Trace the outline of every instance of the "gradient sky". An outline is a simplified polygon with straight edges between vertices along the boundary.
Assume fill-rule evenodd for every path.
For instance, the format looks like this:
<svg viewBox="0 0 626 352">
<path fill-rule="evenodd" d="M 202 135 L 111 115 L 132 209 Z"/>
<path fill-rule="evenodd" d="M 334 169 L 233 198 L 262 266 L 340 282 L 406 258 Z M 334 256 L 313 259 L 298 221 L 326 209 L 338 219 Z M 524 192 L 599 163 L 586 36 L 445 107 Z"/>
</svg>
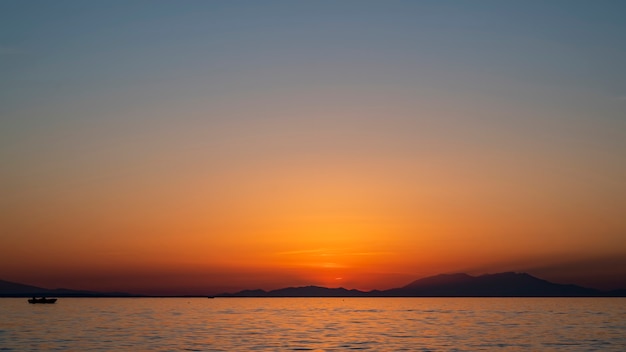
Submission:
<svg viewBox="0 0 626 352">
<path fill-rule="evenodd" d="M 431 274 L 458 272 L 477 274 L 522 270 L 553 281 L 605 288 L 626 288 L 626 4 L 622 1 L 59 1 L 2 1 L 0 12 L 0 278 L 41 286 L 151 293 L 215 293 L 250 288 L 273 288 L 309 284 L 362 289 L 391 288 Z"/>
</svg>

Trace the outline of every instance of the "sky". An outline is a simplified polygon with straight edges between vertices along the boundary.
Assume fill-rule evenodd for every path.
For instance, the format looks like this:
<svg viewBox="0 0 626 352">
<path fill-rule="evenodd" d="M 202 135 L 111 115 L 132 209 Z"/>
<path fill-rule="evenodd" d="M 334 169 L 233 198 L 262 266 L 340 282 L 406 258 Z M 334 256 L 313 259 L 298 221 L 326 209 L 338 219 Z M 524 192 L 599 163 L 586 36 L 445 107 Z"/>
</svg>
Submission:
<svg viewBox="0 0 626 352">
<path fill-rule="evenodd" d="M 573 283 L 605 289 L 626 288 L 626 26 L 624 1 L 351 1 L 66 1 L 2 0 L 0 12 L 0 279 L 47 287 L 162 294 L 204 294 L 309 285 L 369 290 L 397 287 L 431 274 L 464 272 L 476 275 L 506 271 L 525 272 L 560 283 Z"/>
</svg>

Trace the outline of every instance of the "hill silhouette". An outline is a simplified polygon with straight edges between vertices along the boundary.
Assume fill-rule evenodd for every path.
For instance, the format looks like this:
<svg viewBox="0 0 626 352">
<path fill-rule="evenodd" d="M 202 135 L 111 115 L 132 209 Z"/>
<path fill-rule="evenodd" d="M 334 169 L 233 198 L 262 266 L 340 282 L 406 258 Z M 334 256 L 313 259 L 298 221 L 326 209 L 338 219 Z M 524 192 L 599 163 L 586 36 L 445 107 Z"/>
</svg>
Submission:
<svg viewBox="0 0 626 352">
<path fill-rule="evenodd" d="M 626 290 L 604 291 L 568 284 L 559 284 L 550 282 L 525 273 L 504 272 L 506 273 L 489 274 L 474 276 L 462 273 L 454 274 L 443 274 L 416 280 L 403 287 L 386 290 L 361 291 L 342 288 L 328 288 L 315 286 L 297 287 L 292 287 L 269 291 L 259 290 L 246 290 L 235 293 L 226 293 L 219 296 L 224 297 L 609 297 L 613 296 L 620 297 L 626 296 Z"/>
<path fill-rule="evenodd" d="M 384 291 L 391 296 L 482 296 L 486 297 L 495 296 L 501 297 L 516 296 L 598 296 L 603 293 L 598 290 L 572 285 L 557 284 L 523 273 L 505 272 L 507 273 L 489 274 L 475 277 L 464 274 L 440 275 L 415 281 L 401 288 Z"/>
<path fill-rule="evenodd" d="M 219 296 L 228 297 L 365 297 L 369 295 L 369 293 L 353 289 L 352 291 L 344 288 L 330 288 L 315 286 L 307 286 L 305 287 L 291 287 L 268 291 L 258 289 L 256 290 L 246 290 L 233 294 L 224 294 Z"/>
<path fill-rule="evenodd" d="M 22 297 L 45 296 L 68 297 L 125 297 L 132 296 L 131 294 L 120 292 L 102 292 L 68 289 L 64 288 L 50 289 L 29 285 L 2 280 L 0 280 L 0 297 Z"/>
<path fill-rule="evenodd" d="M 525 273 L 504 272 L 506 273 L 489 274 L 474 276 L 462 273 L 452 274 L 442 274 L 424 278 L 414 281 L 402 287 L 385 290 L 362 291 L 353 289 L 337 288 L 329 288 L 317 286 L 291 287 L 268 291 L 259 289 L 253 290 L 245 290 L 234 293 L 224 293 L 216 297 L 626 297 L 626 289 L 609 291 L 605 291 L 568 284 L 559 284 L 550 282 Z M 68 289 L 64 288 L 50 289 L 8 281 L 0 280 L 0 297 L 21 297 L 44 296 L 69 297 L 124 297 L 143 296 L 120 292 L 102 292 Z"/>
</svg>

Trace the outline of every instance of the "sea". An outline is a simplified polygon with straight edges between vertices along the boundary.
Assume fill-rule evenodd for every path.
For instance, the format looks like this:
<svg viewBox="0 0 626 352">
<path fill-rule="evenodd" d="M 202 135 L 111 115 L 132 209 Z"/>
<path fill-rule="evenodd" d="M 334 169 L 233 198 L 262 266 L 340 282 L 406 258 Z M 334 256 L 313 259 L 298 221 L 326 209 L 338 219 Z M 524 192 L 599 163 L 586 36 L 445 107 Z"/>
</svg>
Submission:
<svg viewBox="0 0 626 352">
<path fill-rule="evenodd" d="M 626 298 L 214 298 L 61 298 L 54 304 L 28 304 L 26 298 L 0 298 L 0 351 L 361 351 L 626 351 Z"/>
</svg>

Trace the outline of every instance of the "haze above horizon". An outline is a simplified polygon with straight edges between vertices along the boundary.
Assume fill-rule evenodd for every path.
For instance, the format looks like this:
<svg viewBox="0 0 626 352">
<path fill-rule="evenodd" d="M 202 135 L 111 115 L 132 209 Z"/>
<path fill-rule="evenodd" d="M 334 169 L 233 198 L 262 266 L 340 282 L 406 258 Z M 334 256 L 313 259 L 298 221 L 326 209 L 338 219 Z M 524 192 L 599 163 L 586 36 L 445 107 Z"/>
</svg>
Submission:
<svg viewBox="0 0 626 352">
<path fill-rule="evenodd" d="M 70 1 L 2 1 L 0 10 L 0 278 L 46 287 L 69 287 L 86 290 L 175 294 L 173 287 L 189 292 L 229 292 L 252 287 L 271 289 L 290 286 L 314 285 L 365 290 L 396 287 L 419 277 L 454 272 L 477 274 L 510 271 L 528 272 L 551 281 L 605 289 L 626 288 L 626 40 L 625 3 L 573 1 L 476 2 L 432 1 L 213 1 L 209 2 L 125 1 L 90 2 Z"/>
</svg>

